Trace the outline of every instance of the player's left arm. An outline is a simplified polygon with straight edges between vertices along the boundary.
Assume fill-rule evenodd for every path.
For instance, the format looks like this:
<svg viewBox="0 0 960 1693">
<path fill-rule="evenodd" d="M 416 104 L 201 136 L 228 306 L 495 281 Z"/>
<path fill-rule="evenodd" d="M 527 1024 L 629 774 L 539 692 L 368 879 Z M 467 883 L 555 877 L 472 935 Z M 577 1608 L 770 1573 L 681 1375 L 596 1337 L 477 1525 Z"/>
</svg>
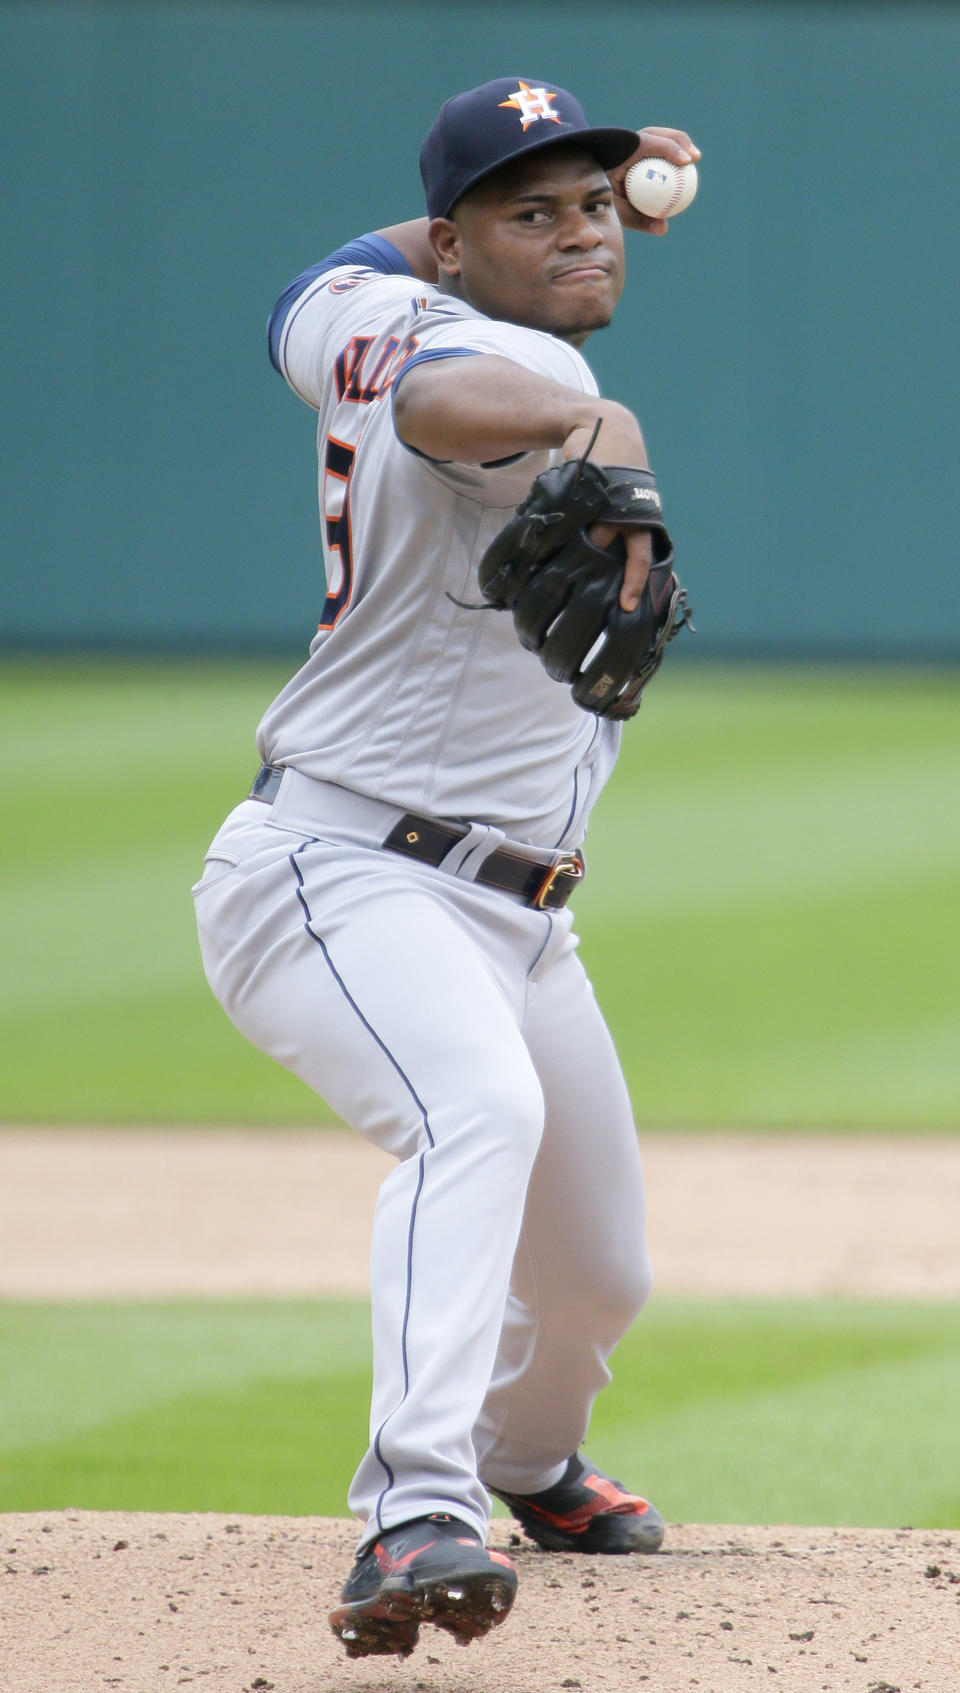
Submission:
<svg viewBox="0 0 960 1693">
<path fill-rule="evenodd" d="M 540 449 L 558 448 L 568 460 L 587 454 L 598 463 L 647 468 L 648 461 L 640 424 L 624 405 L 571 387 L 530 370 L 507 357 L 477 352 L 473 356 L 409 361 L 394 381 L 392 391 L 394 423 L 400 441 L 429 458 L 483 464 Z M 651 534 L 632 525 L 624 526 L 596 524 L 590 534 L 596 546 L 606 549 L 620 533 L 627 553 L 620 598 L 624 611 L 634 610 L 646 584 L 652 561 Z"/>
<path fill-rule="evenodd" d="M 658 235 L 666 234 L 669 220 L 648 218 L 631 206 L 624 193 L 624 178 L 631 165 L 644 157 L 663 157 L 680 166 L 700 159 L 700 151 L 685 130 L 648 126 L 638 131 L 638 149 L 621 165 L 607 171 L 614 193 L 614 204 L 623 227 Z M 394 247 L 408 263 L 411 275 L 434 285 L 438 279 L 438 268 L 428 237 L 429 220 L 424 217 L 379 229 L 375 233 Z"/>
</svg>

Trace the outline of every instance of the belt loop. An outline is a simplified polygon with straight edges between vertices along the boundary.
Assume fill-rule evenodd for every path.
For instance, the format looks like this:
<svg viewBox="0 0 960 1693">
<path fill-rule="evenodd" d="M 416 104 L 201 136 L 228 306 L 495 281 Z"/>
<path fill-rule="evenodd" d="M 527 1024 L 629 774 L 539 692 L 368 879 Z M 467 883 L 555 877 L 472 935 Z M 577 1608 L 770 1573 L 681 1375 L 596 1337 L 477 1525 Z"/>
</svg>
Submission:
<svg viewBox="0 0 960 1693">
<path fill-rule="evenodd" d="M 437 867 L 465 881 L 474 881 L 487 858 L 500 847 L 506 839 L 505 832 L 495 826 L 473 823 L 461 841 L 456 841 Z"/>
<path fill-rule="evenodd" d="M 286 771 L 284 767 L 261 764 L 250 788 L 247 798 L 260 801 L 267 804 L 272 804 L 278 793 Z"/>
</svg>

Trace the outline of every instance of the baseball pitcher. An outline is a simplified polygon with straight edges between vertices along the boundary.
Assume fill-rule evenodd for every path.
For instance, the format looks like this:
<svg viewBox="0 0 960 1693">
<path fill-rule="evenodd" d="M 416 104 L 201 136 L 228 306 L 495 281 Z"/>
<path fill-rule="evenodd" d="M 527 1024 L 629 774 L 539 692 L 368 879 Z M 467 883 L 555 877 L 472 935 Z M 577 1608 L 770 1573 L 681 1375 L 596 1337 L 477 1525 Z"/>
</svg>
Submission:
<svg viewBox="0 0 960 1693">
<path fill-rule="evenodd" d="M 318 493 L 327 591 L 307 660 L 266 712 L 258 730 L 259 772 L 212 842 L 194 893 L 204 966 L 214 994 L 247 1037 L 296 1073 L 358 1131 L 397 1159 L 379 1194 L 370 1255 L 374 1353 L 369 1443 L 348 1495 L 361 1527 L 356 1561 L 329 1621 L 351 1656 L 411 1653 L 426 1622 L 469 1642 L 506 1618 L 518 1583 L 511 1559 L 486 1546 L 491 1492 L 507 1502 L 527 1534 L 544 1548 L 604 1555 L 656 1551 L 664 1532 L 660 1514 L 580 1452 L 610 1353 L 642 1307 L 650 1288 L 640 1156 L 622 1071 L 577 953 L 568 901 L 586 872 L 582 848 L 589 814 L 613 768 L 623 727 L 688 613 L 640 427 L 624 404 L 601 398 L 580 346 L 612 317 L 624 280 L 624 228 L 663 233 L 666 223 L 636 213 L 622 191 L 628 165 L 653 153 L 683 165 L 700 155 L 683 131 L 591 127 L 571 94 L 535 79 L 500 78 L 446 102 L 420 153 L 428 216 L 352 239 L 296 279 L 279 298 L 268 325 L 271 362 L 317 419 Z"/>
</svg>

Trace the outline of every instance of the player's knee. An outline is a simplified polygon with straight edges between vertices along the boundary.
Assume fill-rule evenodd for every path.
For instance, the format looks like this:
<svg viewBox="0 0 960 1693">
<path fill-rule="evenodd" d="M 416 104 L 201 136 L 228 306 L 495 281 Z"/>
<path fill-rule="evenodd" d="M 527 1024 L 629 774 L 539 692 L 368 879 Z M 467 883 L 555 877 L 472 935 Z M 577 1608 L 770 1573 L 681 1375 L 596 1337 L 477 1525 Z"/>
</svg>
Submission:
<svg viewBox="0 0 960 1693">
<path fill-rule="evenodd" d="M 619 1266 L 613 1289 L 613 1299 L 618 1308 L 620 1318 L 628 1325 L 639 1315 L 649 1298 L 653 1284 L 653 1271 L 649 1257 L 645 1250 L 635 1256 L 629 1264 Z"/>
<path fill-rule="evenodd" d="M 646 1250 L 635 1252 L 621 1252 L 596 1261 L 587 1283 L 586 1300 L 592 1307 L 596 1319 L 601 1317 L 604 1326 L 617 1336 L 626 1331 L 641 1312 L 650 1295 L 653 1282 L 652 1268 Z"/>
<path fill-rule="evenodd" d="M 486 1156 L 529 1172 L 538 1151 L 544 1127 L 545 1109 L 543 1095 L 534 1071 L 531 1067 L 527 1070 L 515 1070 L 508 1074 L 492 1072 L 484 1076 L 471 1097 L 472 1113 L 476 1115 L 478 1130 L 482 1136 Z"/>
</svg>

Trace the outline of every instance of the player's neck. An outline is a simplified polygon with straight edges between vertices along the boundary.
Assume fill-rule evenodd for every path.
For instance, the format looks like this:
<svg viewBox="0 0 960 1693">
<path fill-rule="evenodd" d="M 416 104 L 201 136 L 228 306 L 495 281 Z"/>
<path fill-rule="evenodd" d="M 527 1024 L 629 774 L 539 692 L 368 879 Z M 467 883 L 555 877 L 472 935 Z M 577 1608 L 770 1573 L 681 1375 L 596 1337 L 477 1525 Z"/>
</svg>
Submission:
<svg viewBox="0 0 960 1693">
<path fill-rule="evenodd" d="M 474 302 L 462 288 L 460 278 L 441 272 L 436 285 L 439 292 L 453 297 L 493 320 L 513 323 L 520 327 L 530 328 L 551 334 L 556 338 L 577 348 L 581 347 L 592 332 L 592 328 L 565 331 L 551 328 L 546 325 L 528 322 L 520 317 L 494 313 L 485 310 Z"/>
</svg>

